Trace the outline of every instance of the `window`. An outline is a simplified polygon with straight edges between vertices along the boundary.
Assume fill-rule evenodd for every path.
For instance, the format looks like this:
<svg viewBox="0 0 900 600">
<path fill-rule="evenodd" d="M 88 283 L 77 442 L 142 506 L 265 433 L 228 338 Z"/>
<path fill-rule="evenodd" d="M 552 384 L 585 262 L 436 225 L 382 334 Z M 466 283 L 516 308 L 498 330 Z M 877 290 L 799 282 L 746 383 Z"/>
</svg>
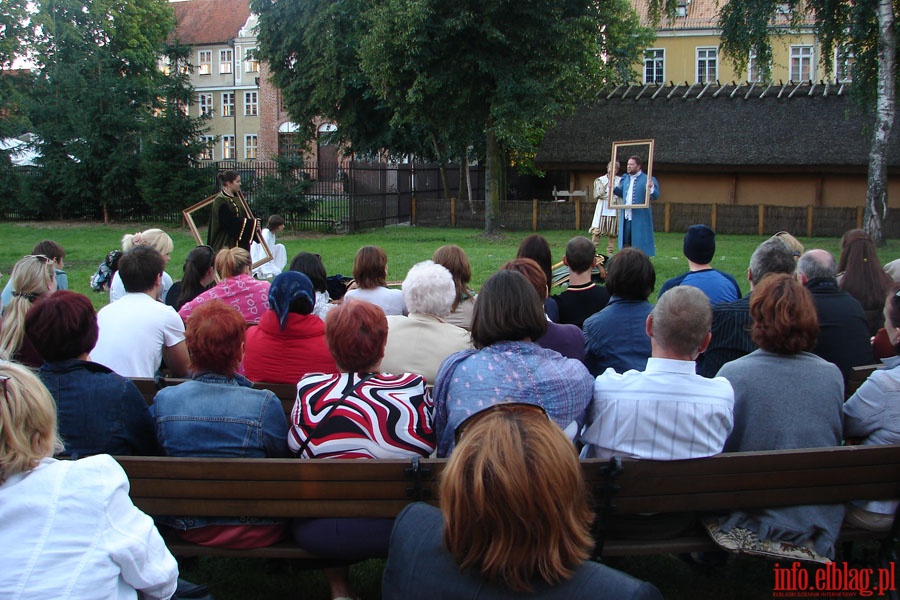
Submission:
<svg viewBox="0 0 900 600">
<path fill-rule="evenodd" d="M 198 53 L 198 73 L 201 75 L 211 75 L 212 50 L 200 50 Z"/>
<path fill-rule="evenodd" d="M 233 59 L 233 50 L 229 49 L 219 50 L 219 74 L 227 74 L 232 73 L 233 65 L 232 67 Z"/>
<path fill-rule="evenodd" d="M 717 58 L 718 48 L 697 48 L 697 83 L 705 83 L 717 81 Z"/>
<path fill-rule="evenodd" d="M 279 156 L 288 157 L 300 157 L 301 153 L 299 141 L 296 133 L 279 132 L 278 137 L 278 152 Z"/>
<path fill-rule="evenodd" d="M 258 93 L 254 91 L 252 92 L 244 92 L 244 116 L 256 116 L 258 113 Z"/>
<path fill-rule="evenodd" d="M 664 49 L 651 49 L 645 51 L 644 58 L 644 83 L 652 83 L 663 84 L 665 73 L 664 70 Z"/>
<path fill-rule="evenodd" d="M 201 135 L 201 141 L 204 145 L 199 156 L 199 160 L 206 160 L 210 161 L 214 159 L 214 136 Z"/>
<path fill-rule="evenodd" d="M 852 70 L 855 59 L 854 53 L 846 47 L 835 49 L 835 64 L 834 69 L 835 77 L 838 82 L 848 82 L 852 81 Z"/>
<path fill-rule="evenodd" d="M 245 53 L 245 57 L 244 61 L 245 67 L 245 72 L 250 73 L 255 72 L 259 72 L 259 62 L 254 56 L 255 49 L 248 49 Z"/>
<path fill-rule="evenodd" d="M 235 137 L 232 135 L 227 135 L 222 137 L 223 160 L 235 160 Z"/>
<path fill-rule="evenodd" d="M 748 82 L 762 82 L 762 77 L 759 70 L 758 60 L 755 53 L 751 52 L 748 59 Z"/>
<path fill-rule="evenodd" d="M 210 93 L 200 93 L 199 96 L 199 111 L 201 116 L 206 115 L 211 113 L 213 108 L 213 95 Z"/>
<path fill-rule="evenodd" d="M 791 46 L 790 51 L 790 81 L 797 82 L 809 81 L 813 79 L 815 75 L 812 69 L 812 65 L 813 49 L 811 45 L 805 46 Z"/>
<path fill-rule="evenodd" d="M 235 100 L 235 92 L 222 92 L 222 116 L 229 117 L 234 116 Z"/>
<path fill-rule="evenodd" d="M 245 159 L 249 160 L 252 159 L 256 159 L 257 157 L 258 136 L 254 134 L 246 134 L 244 142 L 244 151 Z"/>
</svg>

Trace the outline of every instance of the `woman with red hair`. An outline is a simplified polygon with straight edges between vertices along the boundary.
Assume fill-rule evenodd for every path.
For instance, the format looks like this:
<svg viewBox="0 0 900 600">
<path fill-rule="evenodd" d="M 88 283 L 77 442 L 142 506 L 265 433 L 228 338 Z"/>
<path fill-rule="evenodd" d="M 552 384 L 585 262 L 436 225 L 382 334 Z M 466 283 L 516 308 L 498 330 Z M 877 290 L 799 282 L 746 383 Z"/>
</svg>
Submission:
<svg viewBox="0 0 900 600">
<path fill-rule="evenodd" d="M 751 337 L 760 349 L 722 366 L 718 373 L 730 382 L 734 390 L 734 428 L 725 445 L 725 452 L 827 447 L 840 445 L 842 440 L 843 377 L 838 367 L 811 353 L 820 330 L 811 292 L 788 274 L 769 274 L 755 287 L 750 301 Z M 751 512 L 736 511 L 719 523 L 721 534 L 735 541 L 755 538 L 776 548 L 789 544 L 800 546 L 806 551 L 832 559 L 844 512 L 844 505 L 808 505 Z"/>
<path fill-rule="evenodd" d="M 288 445 L 297 457 L 316 459 L 392 459 L 428 456 L 435 448 L 435 438 L 432 426 L 432 403 L 422 376 L 410 373 L 392 374 L 380 372 L 388 331 L 387 319 L 382 309 L 373 304 L 357 300 L 346 300 L 328 313 L 325 325 L 326 342 L 342 374 L 308 374 L 299 381 L 297 399 L 292 411 Z M 320 557 L 351 560 L 386 556 L 393 519 L 297 519 L 292 528 L 297 544 Z M 333 598 L 354 597 L 349 588 L 347 567 L 325 570 Z"/>
<path fill-rule="evenodd" d="M 186 341 L 190 356 L 193 377 L 191 381 L 162 389 L 157 393 L 151 410 L 154 414 L 158 441 L 166 456 L 259 458 L 288 456 L 286 441 L 287 422 L 280 400 L 271 391 L 251 389 L 252 383 L 236 372 L 243 358 L 245 335 L 245 320 L 238 311 L 220 300 L 210 300 L 196 307 L 186 327 Z M 175 528 L 184 540 L 202 545 L 241 549 L 264 547 L 276 542 L 284 535 L 285 527 L 282 520 L 257 519 L 251 524 L 240 518 L 162 517 L 160 522 Z"/>
</svg>

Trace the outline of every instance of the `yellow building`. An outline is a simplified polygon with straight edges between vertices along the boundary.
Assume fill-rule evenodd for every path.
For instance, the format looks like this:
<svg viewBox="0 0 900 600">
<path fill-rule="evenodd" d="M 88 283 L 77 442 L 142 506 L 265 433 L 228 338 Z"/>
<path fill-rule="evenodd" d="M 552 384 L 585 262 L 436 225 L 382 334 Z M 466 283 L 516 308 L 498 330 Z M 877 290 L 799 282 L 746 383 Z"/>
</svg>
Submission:
<svg viewBox="0 0 900 600">
<path fill-rule="evenodd" d="M 680 0 L 676 17 L 670 18 L 664 17 L 656 28 L 656 40 L 645 52 L 643 64 L 636 65 L 636 79 L 643 83 L 724 83 L 760 82 L 763 78 L 753 55 L 747 56 L 747 67 L 740 73 L 736 72 L 731 60 L 724 57 L 720 44 L 720 31 L 718 27 L 719 11 L 716 0 Z M 814 34 L 811 19 L 805 19 L 799 30 L 791 30 L 788 26 L 790 15 L 782 12 L 776 19 L 775 35 L 772 41 L 773 62 L 769 80 L 776 83 L 820 81 L 826 78 L 827 67 L 831 66 L 831 75 L 826 79 L 841 81 L 848 79 L 848 61 L 845 57 L 823 56 Z M 647 0 L 632 0 L 633 7 L 640 16 L 642 24 L 649 27 L 653 25 L 647 13 L 648 4 Z"/>
<path fill-rule="evenodd" d="M 178 41 L 191 47 L 190 62 L 194 68 L 189 78 L 195 90 L 195 101 L 187 108 L 192 117 L 210 113 L 209 129 L 203 137 L 208 146 L 199 159 L 206 161 L 234 160 L 239 162 L 258 158 L 260 118 L 259 63 L 251 55 L 256 46 L 255 32 L 256 16 L 250 13 L 248 0 L 183 0 L 172 2 L 176 17 L 176 33 Z"/>
</svg>

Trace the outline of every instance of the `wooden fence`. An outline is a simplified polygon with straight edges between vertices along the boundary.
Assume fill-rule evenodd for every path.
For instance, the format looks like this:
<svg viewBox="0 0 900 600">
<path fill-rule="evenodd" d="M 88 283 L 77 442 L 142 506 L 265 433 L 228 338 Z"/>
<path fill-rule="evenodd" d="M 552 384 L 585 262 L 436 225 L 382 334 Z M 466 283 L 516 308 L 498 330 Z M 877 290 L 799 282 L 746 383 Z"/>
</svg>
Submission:
<svg viewBox="0 0 900 600">
<path fill-rule="evenodd" d="M 863 207 L 843 207 L 755 205 L 689 204 L 664 202 L 652 205 L 655 231 L 664 232 L 682 232 L 695 223 L 707 224 L 719 233 L 753 235 L 765 235 L 784 230 L 799 236 L 814 237 L 836 237 L 853 228 L 862 227 Z M 517 231 L 564 230 L 588 230 L 596 203 L 579 199 L 569 202 L 549 202 L 536 200 L 529 201 L 502 202 L 497 222 L 502 228 Z M 480 228 L 484 226 L 484 205 L 480 202 L 471 204 L 452 198 L 448 200 L 413 197 L 411 209 L 411 223 L 418 226 Z M 895 211 L 889 211 L 883 227 L 887 238 L 900 237 L 900 218 Z"/>
</svg>

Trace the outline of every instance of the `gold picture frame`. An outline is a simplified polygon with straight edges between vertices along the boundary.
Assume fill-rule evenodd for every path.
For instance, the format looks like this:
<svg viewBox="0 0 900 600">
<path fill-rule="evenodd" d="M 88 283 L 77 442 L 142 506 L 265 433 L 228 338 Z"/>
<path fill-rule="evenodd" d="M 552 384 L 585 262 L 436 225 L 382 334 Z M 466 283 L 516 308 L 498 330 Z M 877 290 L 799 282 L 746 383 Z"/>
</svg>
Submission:
<svg viewBox="0 0 900 600">
<path fill-rule="evenodd" d="M 192 214 L 212 204 L 218 195 L 218 192 L 198 202 L 183 210 L 182 214 L 197 244 L 202 245 L 206 243 L 202 238 L 194 220 Z M 253 237 L 253 241 L 258 242 L 264 250 L 265 256 L 261 259 L 252 263 L 251 269 L 254 269 L 273 260 L 274 258 L 271 251 L 263 237 L 260 229 L 256 229 Z M 239 192 L 237 196 L 246 217 L 247 218 L 254 218 L 252 212 L 243 195 Z"/>
<path fill-rule="evenodd" d="M 652 173 L 655 139 L 650 139 L 618 141 L 612 143 L 611 160 L 609 164 L 614 165 L 618 160 L 623 166 L 627 164 L 628 156 L 646 154 L 646 158 L 643 162 L 643 170 L 647 176 L 647 188 L 644 196 L 645 202 L 637 204 L 625 204 L 624 198 L 616 197 L 613 192 L 615 185 L 615 174 L 611 171 L 607 173 L 609 179 L 607 201 L 608 208 L 617 210 L 628 209 L 644 209 L 650 207 L 650 195 L 653 179 Z M 624 160 L 620 160 L 619 153 L 621 148 Z"/>
</svg>

